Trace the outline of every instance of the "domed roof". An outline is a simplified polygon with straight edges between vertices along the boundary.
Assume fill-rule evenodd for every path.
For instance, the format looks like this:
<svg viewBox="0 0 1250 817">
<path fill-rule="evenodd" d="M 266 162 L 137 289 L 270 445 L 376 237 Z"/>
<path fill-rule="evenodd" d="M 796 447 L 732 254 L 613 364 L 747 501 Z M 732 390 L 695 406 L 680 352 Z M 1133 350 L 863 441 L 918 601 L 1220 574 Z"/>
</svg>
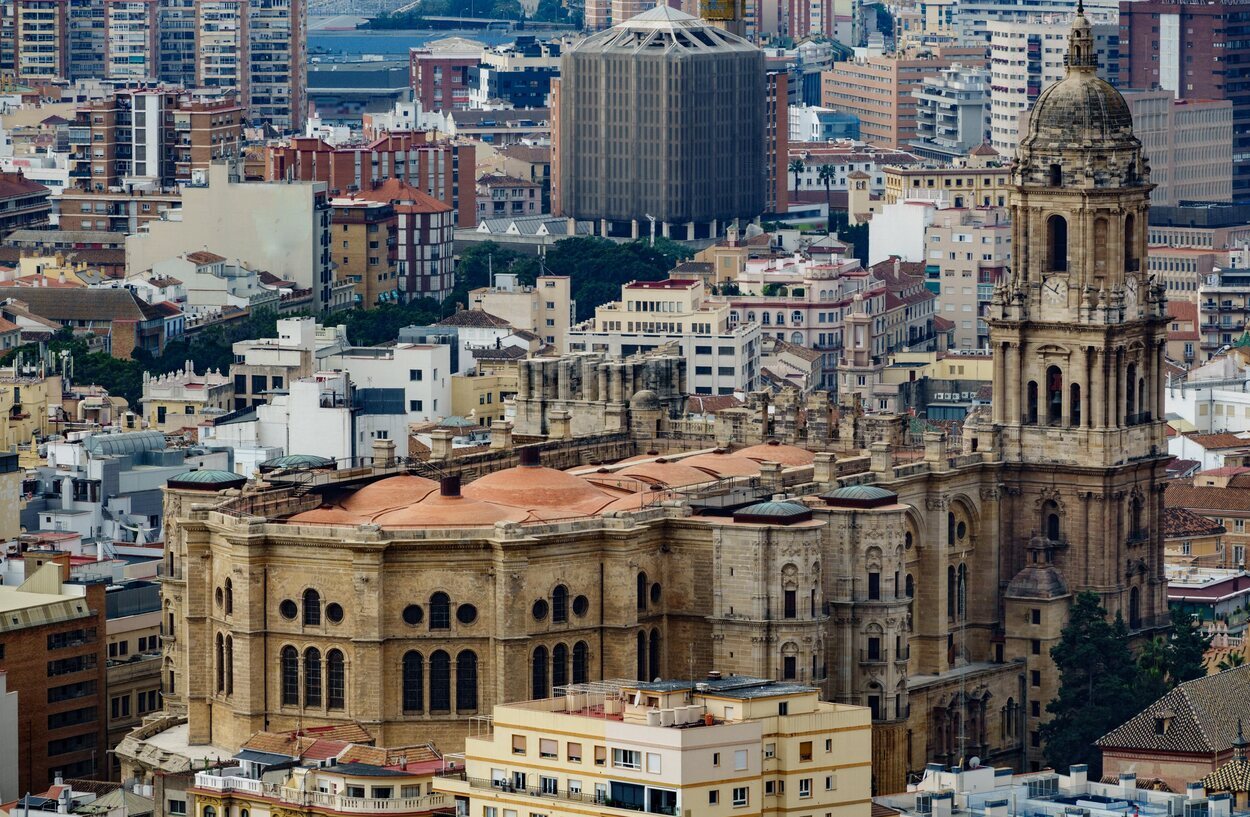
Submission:
<svg viewBox="0 0 1250 817">
<path fill-rule="evenodd" d="M 307 454 L 294 454 L 269 459 L 260 463 L 258 468 L 263 471 L 292 468 L 326 468 L 335 465 L 334 461 L 328 458 Z"/>
<path fill-rule="evenodd" d="M 409 528 L 439 525 L 452 526 L 486 526 L 501 521 L 524 521 L 527 515 L 525 511 L 515 508 L 504 507 L 494 503 L 476 500 L 462 496 L 446 496 L 438 492 L 434 492 L 409 505 L 382 513 L 372 521 L 384 528 Z"/>
<path fill-rule="evenodd" d="M 1053 565 L 1048 564 L 1028 564 L 1013 577 L 1006 590 L 1006 596 L 1020 598 L 1051 599 L 1066 596 L 1069 592 L 1063 577 Z"/>
<path fill-rule="evenodd" d="M 530 509 L 537 508 L 567 510 L 573 515 L 586 515 L 596 513 L 615 498 L 593 486 L 585 480 L 558 470 L 542 466 L 519 466 L 488 474 L 463 487 L 462 492 L 465 497 L 517 508 Z"/>
<path fill-rule="evenodd" d="M 821 495 L 822 499 L 831 507 L 854 508 L 873 508 L 897 503 L 898 497 L 896 493 L 877 486 L 869 485 L 854 485 L 841 487 Z"/>
<path fill-rule="evenodd" d="M 676 488 L 713 482 L 718 478 L 701 469 L 689 465 L 683 462 L 663 462 L 641 463 L 616 472 L 614 476 L 635 478 L 648 485 L 660 485 L 670 488 Z M 586 478 L 594 480 L 593 475 Z"/>
<path fill-rule="evenodd" d="M 1060 81 L 1046 88 L 1038 98 L 1029 116 L 1028 134 L 1021 141 L 1020 149 L 1022 158 L 1033 151 L 1075 147 L 1093 147 L 1103 152 L 1122 147 L 1141 147 L 1133 132 L 1132 114 L 1122 95 L 1108 83 L 1097 76 L 1097 63 L 1091 26 L 1082 9 L 1078 9 L 1069 37 L 1066 77 Z"/>
<path fill-rule="evenodd" d="M 754 460 L 758 462 L 775 462 L 785 466 L 798 466 L 811 465 L 814 461 L 814 453 L 801 448 L 772 441 L 766 444 L 750 446 L 733 453 L 732 456 L 742 457 Z"/>
<path fill-rule="evenodd" d="M 800 502 L 788 500 L 770 500 L 751 505 L 736 511 L 733 515 L 734 522 L 750 522 L 787 525 L 810 520 L 812 516 L 812 510 Z"/>
<path fill-rule="evenodd" d="M 630 400 L 630 410 L 658 410 L 660 407 L 660 402 L 657 393 L 649 389 L 643 389 L 633 394 Z"/>
<path fill-rule="evenodd" d="M 191 490 L 218 491 L 241 486 L 247 482 L 247 478 L 233 472 L 215 469 L 199 469 L 184 472 L 170 477 L 167 482 L 167 487 L 176 489 Z"/>
<path fill-rule="evenodd" d="M 420 500 L 436 489 L 439 485 L 432 480 L 412 475 L 399 475 L 382 479 L 364 486 L 342 500 L 341 504 L 344 509 L 362 514 L 372 512 L 379 512 L 407 505 Z"/>
<path fill-rule="evenodd" d="M 760 474 L 760 467 L 758 462 L 749 458 L 737 456 L 727 453 L 704 453 L 681 459 L 679 462 L 683 465 L 703 470 L 719 478 L 753 476 Z"/>
</svg>

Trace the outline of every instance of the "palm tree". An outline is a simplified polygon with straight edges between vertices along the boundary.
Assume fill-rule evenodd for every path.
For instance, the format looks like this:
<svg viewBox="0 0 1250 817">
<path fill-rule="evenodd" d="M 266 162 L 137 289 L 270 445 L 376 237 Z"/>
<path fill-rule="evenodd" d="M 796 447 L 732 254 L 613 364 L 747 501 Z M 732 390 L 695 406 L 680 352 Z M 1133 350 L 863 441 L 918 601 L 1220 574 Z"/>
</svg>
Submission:
<svg viewBox="0 0 1250 817">
<path fill-rule="evenodd" d="M 1217 668 L 1220 672 L 1244 665 L 1246 661 L 1245 653 L 1237 652 L 1231 652 L 1218 662 Z"/>
<path fill-rule="evenodd" d="M 788 171 L 794 175 L 794 188 L 797 193 L 799 189 L 800 181 L 799 175 L 805 170 L 805 165 L 802 159 L 797 158 L 790 160 L 788 167 Z"/>
<path fill-rule="evenodd" d="M 826 191 L 827 207 L 827 215 L 828 221 L 827 228 L 829 233 L 833 234 L 833 218 L 831 190 L 832 183 L 836 178 L 837 171 L 835 166 L 831 164 L 821 164 L 817 170 L 818 179 L 824 186 Z"/>
</svg>

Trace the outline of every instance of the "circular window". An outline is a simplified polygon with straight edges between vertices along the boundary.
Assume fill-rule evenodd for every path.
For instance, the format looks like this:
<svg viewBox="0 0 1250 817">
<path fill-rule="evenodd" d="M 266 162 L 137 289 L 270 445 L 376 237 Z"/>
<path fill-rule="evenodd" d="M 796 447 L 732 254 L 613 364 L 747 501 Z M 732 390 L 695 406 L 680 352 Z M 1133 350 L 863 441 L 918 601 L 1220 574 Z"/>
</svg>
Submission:
<svg viewBox="0 0 1250 817">
<path fill-rule="evenodd" d="M 326 606 L 326 618 L 332 623 L 338 623 L 342 621 L 343 617 L 343 609 L 339 603 L 331 603 Z"/>
<path fill-rule="evenodd" d="M 217 606 L 219 607 L 223 606 L 223 599 L 224 597 L 222 587 L 217 587 L 215 593 L 215 597 Z"/>
<path fill-rule="evenodd" d="M 286 619 L 291 620 L 296 617 L 298 610 L 296 603 L 293 600 L 287 599 L 281 602 L 279 606 L 279 612 Z"/>
<path fill-rule="evenodd" d="M 475 622 L 477 615 L 477 611 L 475 606 L 471 604 L 461 604 L 457 606 L 456 617 L 458 622 L 464 625 L 469 625 Z"/>
<path fill-rule="evenodd" d="M 956 530 L 958 540 L 966 537 L 967 531 L 967 525 L 962 521 L 958 523 Z"/>
<path fill-rule="evenodd" d="M 410 625 L 417 625 L 421 623 L 424 617 L 424 612 L 421 605 L 407 605 L 403 610 L 402 615 L 404 622 Z"/>
<path fill-rule="evenodd" d="M 543 599 L 535 601 L 532 608 L 532 612 L 534 619 L 541 621 L 547 618 L 548 612 L 548 605 L 547 601 Z"/>
<path fill-rule="evenodd" d="M 650 600 L 652 604 L 659 604 L 661 597 L 661 587 L 659 583 L 653 583 L 650 589 Z"/>
<path fill-rule="evenodd" d="M 587 597 L 583 595 L 580 595 L 575 597 L 572 604 L 572 608 L 575 615 L 581 617 L 587 614 L 589 607 L 589 602 Z"/>
</svg>

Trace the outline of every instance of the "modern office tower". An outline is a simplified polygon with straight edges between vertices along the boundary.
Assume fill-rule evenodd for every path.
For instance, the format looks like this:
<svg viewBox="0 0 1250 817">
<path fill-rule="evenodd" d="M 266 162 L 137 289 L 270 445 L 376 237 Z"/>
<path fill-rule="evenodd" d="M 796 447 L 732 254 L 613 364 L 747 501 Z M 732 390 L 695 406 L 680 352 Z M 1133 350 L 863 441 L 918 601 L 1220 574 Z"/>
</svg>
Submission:
<svg viewBox="0 0 1250 817">
<path fill-rule="evenodd" d="M 1151 181 L 1155 186 L 1151 193 L 1152 206 L 1177 206 L 1183 201 L 1228 202 L 1232 200 L 1233 152 L 1233 104 L 1227 100 L 1177 100 L 1172 92 L 1164 89 L 1124 91 L 1124 96 L 1133 114 L 1136 135 L 1142 140 L 1144 153 L 1151 167 Z"/>
<path fill-rule="evenodd" d="M 159 43 L 158 9 L 156 0 L 105 0 L 104 5 L 106 34 L 104 58 L 106 76 L 111 79 L 138 83 L 158 78 Z"/>
<path fill-rule="evenodd" d="M 1250 3 L 1221 0 L 1205 3 L 1144 1 L 1120 3 L 1120 32 L 1123 45 L 1119 50 L 1119 59 L 1125 86 L 1135 88 L 1160 88 L 1171 91 L 1180 99 L 1228 99 L 1234 105 L 1234 144 L 1233 198 L 1240 199 L 1250 194 L 1250 41 L 1244 33 L 1250 22 Z"/>
<path fill-rule="evenodd" d="M 907 148 L 912 139 L 916 138 L 916 114 L 917 101 L 914 93 L 926 79 L 938 76 L 944 70 L 958 63 L 967 68 L 983 67 L 985 60 L 984 47 L 943 47 L 893 55 L 874 55 L 835 64 L 832 69 L 822 73 L 822 106 L 854 115 L 860 120 L 861 140 L 875 145 L 894 148 Z"/>
<path fill-rule="evenodd" d="M 991 61 L 991 96 L 990 105 L 991 145 L 1003 156 L 1012 156 L 1022 135 L 1021 116 L 1032 107 L 1044 88 L 1065 77 L 1065 44 L 1071 15 L 1048 14 L 989 22 Z M 1120 33 L 1113 14 L 1090 12 L 1088 16 L 1092 27 L 1098 76 L 1115 85 L 1119 84 L 1120 64 L 1113 56 L 1119 51 Z"/>
<path fill-rule="evenodd" d="M 764 210 L 766 85 L 763 53 L 749 42 L 668 6 L 658 6 L 605 32 L 584 39 L 564 53 L 554 104 L 553 174 L 560 194 L 552 206 L 562 215 L 594 220 L 601 234 L 634 235 L 653 218 L 662 233 L 682 238 L 715 235 L 736 219 L 753 219 Z"/>
</svg>

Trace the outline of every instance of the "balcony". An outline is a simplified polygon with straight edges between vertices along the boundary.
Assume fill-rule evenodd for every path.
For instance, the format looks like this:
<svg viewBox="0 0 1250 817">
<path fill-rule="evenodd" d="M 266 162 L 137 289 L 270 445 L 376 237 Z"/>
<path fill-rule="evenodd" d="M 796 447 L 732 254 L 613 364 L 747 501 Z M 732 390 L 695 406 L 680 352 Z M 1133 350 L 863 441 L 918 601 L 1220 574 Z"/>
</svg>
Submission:
<svg viewBox="0 0 1250 817">
<path fill-rule="evenodd" d="M 195 788 L 211 792 L 222 793 L 238 792 L 264 798 L 278 803 L 291 804 L 307 808 L 325 809 L 342 813 L 377 814 L 398 814 L 424 812 L 450 805 L 449 798 L 442 794 L 431 794 L 412 797 L 382 798 L 353 797 L 314 791 L 304 791 L 246 777 L 212 772 L 200 772 L 195 775 Z"/>
<path fill-rule="evenodd" d="M 680 805 L 666 806 L 653 804 L 649 806 L 644 804 L 615 800 L 603 793 L 586 793 L 561 789 L 544 790 L 533 786 L 516 786 L 512 781 L 505 779 L 493 780 L 468 776 L 463 770 L 438 774 L 438 778 L 459 780 L 467 783 L 471 789 L 491 790 L 549 800 L 561 800 L 629 811 L 674 816 L 680 813 Z"/>
<path fill-rule="evenodd" d="M 888 663 L 885 649 L 875 652 L 865 649 L 861 649 L 859 661 L 860 665 L 883 665 Z"/>
<path fill-rule="evenodd" d="M 896 653 L 893 660 L 898 663 L 905 663 L 909 661 L 910 657 L 910 646 L 905 646 L 900 650 L 896 650 Z"/>
</svg>

